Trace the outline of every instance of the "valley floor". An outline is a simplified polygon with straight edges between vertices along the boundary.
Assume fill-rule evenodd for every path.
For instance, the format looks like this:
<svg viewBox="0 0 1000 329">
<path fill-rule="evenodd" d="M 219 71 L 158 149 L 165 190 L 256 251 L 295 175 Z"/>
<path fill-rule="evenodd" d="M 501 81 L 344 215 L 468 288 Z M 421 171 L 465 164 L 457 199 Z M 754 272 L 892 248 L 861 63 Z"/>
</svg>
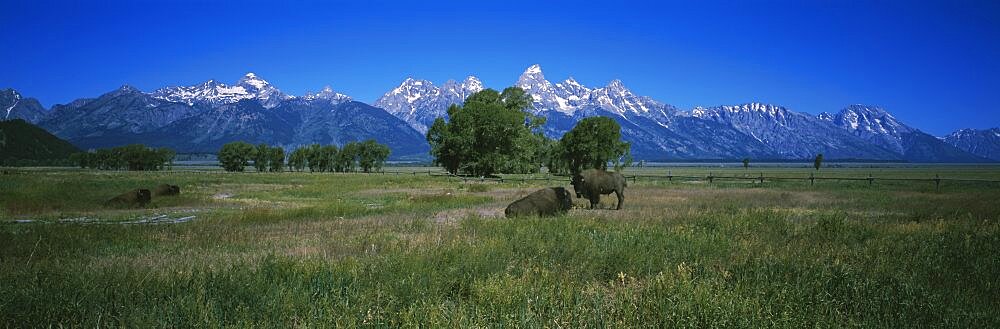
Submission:
<svg viewBox="0 0 1000 329">
<path fill-rule="evenodd" d="M 1000 183 L 949 182 L 936 189 L 932 182 L 865 181 L 723 181 L 644 179 L 629 181 L 624 211 L 572 209 L 567 215 L 554 218 L 504 219 L 501 215 L 506 204 L 545 185 L 570 186 L 566 181 L 470 182 L 424 174 L 236 173 L 184 168 L 173 171 L 140 173 L 45 169 L 10 169 L 0 177 L 0 324 L 5 327 L 72 326 L 187 327 L 333 327 L 337 326 L 422 327 L 626 327 L 940 327 L 983 328 L 1000 326 L 1000 202 Z M 913 167 L 909 168 L 823 168 L 818 177 L 931 177 L 1000 180 L 1000 166 Z M 811 168 L 644 168 L 630 175 L 692 175 L 806 177 Z M 162 183 L 180 185 L 180 197 L 156 197 L 145 209 L 109 209 L 101 203 L 124 190 Z M 605 197 L 603 207 L 611 209 L 613 197 Z"/>
</svg>

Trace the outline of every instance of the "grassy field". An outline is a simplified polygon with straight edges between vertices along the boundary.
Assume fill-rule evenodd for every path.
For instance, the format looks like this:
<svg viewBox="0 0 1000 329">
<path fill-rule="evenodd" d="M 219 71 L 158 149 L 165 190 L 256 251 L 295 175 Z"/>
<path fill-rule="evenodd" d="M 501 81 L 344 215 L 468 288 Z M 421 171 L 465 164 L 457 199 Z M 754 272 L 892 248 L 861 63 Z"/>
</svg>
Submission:
<svg viewBox="0 0 1000 329">
<path fill-rule="evenodd" d="M 558 218 L 503 219 L 502 210 L 510 202 L 546 184 L 536 183 L 477 183 L 424 175 L 386 175 L 295 173 L 227 173 L 192 170 L 152 173 L 137 173 L 44 169 L 14 169 L 0 177 L 0 325 L 7 327 L 67 326 L 190 327 L 571 327 L 936 327 L 987 328 L 1000 326 L 1000 183 L 948 183 L 937 190 L 928 182 L 847 182 L 769 181 L 762 184 L 745 181 L 629 181 L 624 211 L 575 209 Z M 922 167 L 906 168 L 826 168 L 820 174 L 828 176 L 933 177 L 1000 179 L 1000 167 Z M 161 182 L 180 185 L 182 196 L 155 198 L 146 209 L 110 209 L 101 202 L 130 188 L 155 186 Z M 639 174 L 745 175 L 742 168 L 675 167 L 642 169 Z M 753 168 L 748 175 L 808 176 L 809 168 Z M 191 219 L 177 224 L 129 224 L 148 218 Z M 604 208 L 611 208 L 613 198 L 605 197 Z"/>
</svg>

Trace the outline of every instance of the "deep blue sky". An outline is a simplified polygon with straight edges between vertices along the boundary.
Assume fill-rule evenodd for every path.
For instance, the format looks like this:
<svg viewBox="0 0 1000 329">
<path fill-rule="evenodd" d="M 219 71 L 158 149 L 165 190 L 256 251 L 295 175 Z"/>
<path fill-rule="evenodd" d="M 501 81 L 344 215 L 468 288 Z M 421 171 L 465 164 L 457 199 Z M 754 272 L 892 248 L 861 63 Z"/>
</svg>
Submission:
<svg viewBox="0 0 1000 329">
<path fill-rule="evenodd" d="M 853 102 L 880 105 L 912 125 L 938 136 L 962 127 L 1000 127 L 1000 114 L 995 95 L 1000 94 L 1000 1 L 880 2 L 842 1 L 684 1 L 666 4 L 657 2 L 508 1 L 412 2 L 353 1 L 346 3 L 308 2 L 111 1 L 67 2 L 0 0 L 0 88 L 12 87 L 48 106 L 97 95 L 128 83 L 148 92 L 162 86 L 195 84 L 211 78 L 232 83 L 251 70 L 287 92 L 298 95 L 325 85 L 369 103 L 410 75 L 439 83 L 473 74 L 495 89 L 513 84 L 525 67 L 538 62 L 551 82 L 572 76 L 585 85 L 600 86 L 617 77 L 635 92 L 683 108 L 759 101 L 777 104 L 808 113 L 837 110 Z"/>
</svg>

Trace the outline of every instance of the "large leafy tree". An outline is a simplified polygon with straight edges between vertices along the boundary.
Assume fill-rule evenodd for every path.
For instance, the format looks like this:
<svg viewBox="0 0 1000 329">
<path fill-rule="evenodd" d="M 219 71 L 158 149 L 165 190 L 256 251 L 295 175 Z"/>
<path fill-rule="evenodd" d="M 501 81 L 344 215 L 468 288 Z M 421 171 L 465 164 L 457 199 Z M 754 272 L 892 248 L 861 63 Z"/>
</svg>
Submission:
<svg viewBox="0 0 1000 329">
<path fill-rule="evenodd" d="M 380 170 L 387 159 L 391 151 L 388 146 L 379 143 L 374 140 L 370 139 L 360 143 L 358 155 L 358 164 L 362 171 L 366 173 Z"/>
<path fill-rule="evenodd" d="M 326 165 L 327 161 L 323 155 L 322 146 L 319 144 L 311 144 L 305 148 L 305 153 L 307 165 L 310 171 L 311 172 L 322 171 Z"/>
<path fill-rule="evenodd" d="M 609 162 L 614 162 L 617 167 L 630 163 L 630 144 L 621 140 L 620 126 L 613 119 L 606 117 L 588 117 L 579 121 L 573 129 L 568 132 L 561 138 L 558 151 L 564 163 L 572 173 L 576 174 L 585 169 L 592 168 L 606 170 Z"/>
<path fill-rule="evenodd" d="M 257 146 L 252 158 L 254 162 L 254 166 L 257 172 L 266 172 L 270 164 L 271 152 L 270 147 L 266 144 L 262 143 Z"/>
<path fill-rule="evenodd" d="M 306 147 L 299 147 L 294 150 L 289 156 L 288 161 L 288 165 L 291 170 L 301 171 L 305 169 L 308 161 L 308 153 L 309 149 Z"/>
<path fill-rule="evenodd" d="M 244 142 L 231 142 L 222 146 L 219 152 L 218 157 L 220 163 L 226 171 L 237 171 L 242 172 L 248 164 L 249 160 L 253 158 L 256 154 L 256 148 L 251 144 Z"/>
<path fill-rule="evenodd" d="M 541 142 L 544 138 L 535 130 L 545 122 L 527 113 L 532 107 L 532 97 L 523 90 L 516 87 L 510 87 L 501 92 L 490 89 L 486 89 L 469 96 L 463 105 L 451 105 L 448 110 L 449 121 L 438 117 L 427 133 L 427 139 L 431 146 L 431 153 L 436 163 L 452 173 L 464 173 L 480 176 L 490 175 L 500 172 L 524 172 L 537 171 L 540 164 Z"/>
<path fill-rule="evenodd" d="M 279 146 L 271 147 L 269 156 L 270 156 L 269 162 L 270 166 L 270 171 L 275 172 L 281 172 L 284 170 L 285 160 L 285 153 L 283 148 Z"/>
<path fill-rule="evenodd" d="M 339 154 L 334 158 L 333 163 L 334 169 L 338 172 L 354 172 L 357 165 L 357 160 L 361 151 L 361 144 L 357 142 L 347 142 L 342 148 Z"/>
</svg>

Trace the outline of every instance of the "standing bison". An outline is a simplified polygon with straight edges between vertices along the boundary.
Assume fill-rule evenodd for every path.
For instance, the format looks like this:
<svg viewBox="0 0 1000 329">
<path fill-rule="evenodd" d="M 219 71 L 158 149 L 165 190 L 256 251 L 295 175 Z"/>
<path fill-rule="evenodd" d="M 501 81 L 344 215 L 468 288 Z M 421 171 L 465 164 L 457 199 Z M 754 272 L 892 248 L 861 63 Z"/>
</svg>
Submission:
<svg viewBox="0 0 1000 329">
<path fill-rule="evenodd" d="M 510 218 L 524 216 L 550 216 L 565 212 L 572 207 L 572 198 L 568 190 L 560 187 L 542 189 L 532 193 L 510 204 L 505 210 L 506 217 Z"/>
<path fill-rule="evenodd" d="M 590 208 L 595 209 L 599 202 L 601 194 L 609 194 L 613 192 L 616 194 L 618 200 L 617 209 L 622 209 L 624 198 L 624 189 L 627 185 L 625 177 L 621 174 L 616 172 L 607 172 L 603 170 L 593 169 L 587 169 L 580 173 L 573 175 L 572 184 L 578 198 L 587 198 L 590 202 Z"/>
</svg>

